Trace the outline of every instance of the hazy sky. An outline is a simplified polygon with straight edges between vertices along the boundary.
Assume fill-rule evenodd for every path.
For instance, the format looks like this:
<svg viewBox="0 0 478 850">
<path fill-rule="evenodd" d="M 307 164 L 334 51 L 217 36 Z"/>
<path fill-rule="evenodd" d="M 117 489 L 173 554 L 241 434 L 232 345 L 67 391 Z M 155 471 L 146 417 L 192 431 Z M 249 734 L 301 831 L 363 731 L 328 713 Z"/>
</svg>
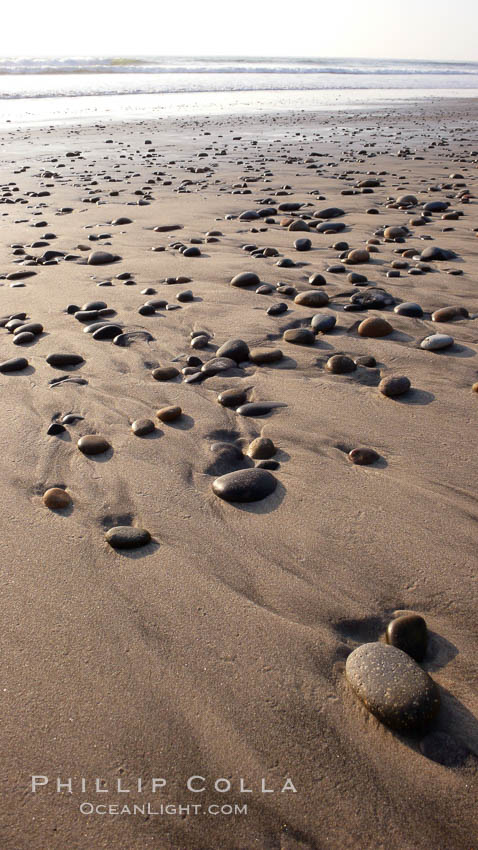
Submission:
<svg viewBox="0 0 478 850">
<path fill-rule="evenodd" d="M 314 0 L 305 3 L 288 0 L 46 0 L 3 0 L 0 28 L 0 55 L 79 55 L 102 54 L 297 56 L 330 57 L 337 56 L 453 60 L 478 60 L 478 0 L 340 0 Z"/>
</svg>

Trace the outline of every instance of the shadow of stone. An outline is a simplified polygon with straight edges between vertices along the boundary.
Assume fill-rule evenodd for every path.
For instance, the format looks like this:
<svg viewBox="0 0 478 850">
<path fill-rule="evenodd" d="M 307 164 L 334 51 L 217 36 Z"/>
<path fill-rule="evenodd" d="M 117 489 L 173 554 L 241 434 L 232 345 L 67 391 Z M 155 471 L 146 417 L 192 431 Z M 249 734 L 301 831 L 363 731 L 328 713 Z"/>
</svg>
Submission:
<svg viewBox="0 0 478 850">
<path fill-rule="evenodd" d="M 269 496 L 262 500 L 255 502 L 244 503 L 232 502 L 227 502 L 227 504 L 243 512 L 261 515 L 268 514 L 278 509 L 284 499 L 287 491 L 280 481 L 278 481 L 275 491 Z"/>
</svg>

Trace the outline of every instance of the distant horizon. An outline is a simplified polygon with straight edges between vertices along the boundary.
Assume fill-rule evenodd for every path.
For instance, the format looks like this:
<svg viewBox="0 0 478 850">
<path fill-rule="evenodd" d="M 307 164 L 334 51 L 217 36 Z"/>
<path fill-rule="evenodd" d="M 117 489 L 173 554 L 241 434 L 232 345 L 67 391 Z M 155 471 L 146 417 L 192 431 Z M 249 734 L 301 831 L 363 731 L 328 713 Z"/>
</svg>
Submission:
<svg viewBox="0 0 478 850">
<path fill-rule="evenodd" d="M 27 59 L 44 58 L 60 59 L 75 58 L 94 58 L 129 59 L 140 58 L 195 59 L 272 60 L 321 61 L 346 60 L 378 62 L 382 61 L 450 65 L 478 65 L 478 59 L 449 59 L 394 56 L 387 55 L 381 56 L 371 56 L 347 54 L 324 55 L 314 54 L 286 54 L 276 53 L 272 54 L 244 53 L 182 53 L 127 51 L 120 50 L 116 51 L 81 52 L 77 51 L 62 53 L 49 51 L 45 52 L 30 52 L 4 53 L 0 51 L 0 59 L 16 59 L 23 58 Z"/>
</svg>

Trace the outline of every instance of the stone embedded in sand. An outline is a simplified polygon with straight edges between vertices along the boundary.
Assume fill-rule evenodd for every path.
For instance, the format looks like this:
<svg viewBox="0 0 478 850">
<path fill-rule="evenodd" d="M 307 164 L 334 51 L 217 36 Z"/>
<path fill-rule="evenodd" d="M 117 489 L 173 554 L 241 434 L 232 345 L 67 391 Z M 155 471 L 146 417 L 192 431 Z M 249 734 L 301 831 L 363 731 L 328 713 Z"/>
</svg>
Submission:
<svg viewBox="0 0 478 850">
<path fill-rule="evenodd" d="M 288 310 L 288 304 L 284 302 L 278 302 L 270 306 L 266 311 L 267 315 L 273 316 L 282 314 Z"/>
<path fill-rule="evenodd" d="M 121 258 L 119 256 L 105 251 L 96 251 L 90 253 L 86 262 L 90 265 L 102 265 L 111 263 L 115 262 Z"/>
<path fill-rule="evenodd" d="M 267 497 L 276 489 L 277 481 L 267 470 L 253 468 L 240 470 L 225 474 L 214 481 L 212 486 L 214 494 L 224 500 L 230 502 L 238 502 L 242 503 L 259 501 Z"/>
<path fill-rule="evenodd" d="M 426 248 L 421 252 L 420 257 L 421 260 L 435 261 L 439 261 L 450 260 L 456 258 L 456 253 L 450 250 L 442 249 L 437 246 L 431 246 Z"/>
<path fill-rule="evenodd" d="M 15 328 L 13 331 L 14 336 L 22 332 L 28 332 L 34 334 L 35 336 L 40 335 L 43 331 L 43 326 L 41 323 L 33 322 L 29 323 L 23 324 Z"/>
<path fill-rule="evenodd" d="M 54 488 L 47 489 L 43 495 L 43 502 L 49 509 L 58 510 L 64 509 L 70 505 L 72 501 L 71 497 L 63 488 L 54 487 Z"/>
<path fill-rule="evenodd" d="M 219 347 L 219 348 L 216 352 L 216 357 L 225 357 L 233 360 L 237 363 L 248 360 L 249 358 L 249 348 L 246 342 L 241 339 L 229 339 Z"/>
<path fill-rule="evenodd" d="M 301 231 L 306 232 L 310 231 L 310 228 L 306 221 L 300 219 L 296 219 L 291 222 L 288 226 L 288 231 L 293 232 Z"/>
<path fill-rule="evenodd" d="M 107 451 L 111 448 L 111 444 L 102 436 L 94 434 L 95 435 L 85 435 L 79 439 L 77 445 L 84 455 L 96 455 Z"/>
<path fill-rule="evenodd" d="M 20 371 L 28 367 L 28 359 L 21 357 L 9 359 L 0 363 L 0 373 L 7 373 L 11 372 Z"/>
<path fill-rule="evenodd" d="M 356 357 L 354 362 L 355 362 L 357 366 L 361 366 L 369 368 L 374 368 L 376 365 L 376 358 L 371 355 L 361 355 L 363 356 Z"/>
<path fill-rule="evenodd" d="M 358 334 L 363 337 L 377 338 L 386 336 L 393 332 L 393 327 L 384 319 L 380 317 L 369 317 L 360 323 L 358 327 Z"/>
<path fill-rule="evenodd" d="M 326 220 L 341 217 L 345 215 L 345 211 L 341 208 L 329 207 L 330 208 L 325 208 L 315 212 L 313 215 L 314 218 Z"/>
<path fill-rule="evenodd" d="M 410 195 L 404 195 L 399 197 L 395 202 L 397 206 L 404 208 L 414 206 L 418 204 L 417 198 L 413 195 L 409 194 Z"/>
<path fill-rule="evenodd" d="M 172 422 L 179 418 L 182 414 L 182 410 L 180 406 L 176 406 L 170 405 L 159 409 L 156 414 L 158 419 L 163 422 L 167 423 Z"/>
<path fill-rule="evenodd" d="M 315 334 L 310 329 L 304 328 L 292 328 L 285 331 L 283 335 L 284 341 L 297 345 L 313 345 L 315 342 Z"/>
<path fill-rule="evenodd" d="M 324 221 L 317 225 L 316 230 L 317 233 L 335 234 L 343 231 L 347 225 L 343 222 Z"/>
<path fill-rule="evenodd" d="M 114 549 L 132 549 L 141 547 L 148 544 L 151 540 L 151 536 L 150 532 L 144 529 L 131 526 L 118 526 L 109 529 L 104 536 L 106 540 Z"/>
<path fill-rule="evenodd" d="M 74 366 L 84 362 L 84 358 L 80 355 L 67 353 L 54 353 L 47 356 L 46 361 L 50 366 L 57 368 L 62 368 L 66 366 Z"/>
<path fill-rule="evenodd" d="M 399 616 L 388 624 L 386 632 L 386 639 L 387 643 L 396 647 L 406 653 L 419 663 L 424 658 L 427 647 L 428 639 L 428 632 L 425 619 L 419 615 L 415 614 L 408 614 Z"/>
<path fill-rule="evenodd" d="M 315 286 L 322 286 L 327 284 L 327 282 L 325 278 L 322 274 L 318 273 L 314 273 L 309 277 L 308 282 L 309 284 Z"/>
<path fill-rule="evenodd" d="M 325 306 L 329 303 L 329 298 L 327 294 L 321 290 L 312 290 L 299 293 L 294 299 L 294 302 L 299 305 L 317 308 Z"/>
<path fill-rule="evenodd" d="M 269 402 L 265 401 L 266 402 L 248 402 L 238 407 L 236 412 L 240 415 L 254 417 L 266 415 L 276 408 L 286 406 L 282 403 Z"/>
<path fill-rule="evenodd" d="M 415 317 L 419 318 L 423 316 L 423 310 L 420 305 L 415 302 L 404 302 L 399 304 L 394 307 L 394 313 L 410 317 Z"/>
<path fill-rule="evenodd" d="M 92 338 L 97 341 L 101 341 L 114 339 L 122 333 L 122 328 L 118 325 L 107 323 L 103 324 L 92 332 Z"/>
<path fill-rule="evenodd" d="M 391 398 L 402 395 L 410 390 L 411 384 L 410 380 L 405 376 L 387 376 L 381 380 L 378 386 L 379 391 L 384 395 Z"/>
<path fill-rule="evenodd" d="M 373 463 L 379 459 L 379 455 L 375 450 L 368 448 L 355 448 L 348 453 L 348 457 L 351 462 L 356 465 L 368 465 Z"/>
<path fill-rule="evenodd" d="M 448 208 L 450 206 L 449 202 L 445 201 L 441 201 L 437 200 L 438 201 L 431 201 L 424 205 L 423 211 L 427 213 L 430 212 L 434 213 L 435 212 L 445 212 Z"/>
<path fill-rule="evenodd" d="M 243 272 L 233 277 L 230 282 L 232 286 L 238 287 L 255 286 L 260 285 L 260 278 L 256 273 L 252 272 Z"/>
<path fill-rule="evenodd" d="M 230 369 L 236 369 L 237 365 L 236 361 L 229 357 L 223 357 L 213 357 L 201 367 L 201 372 L 204 377 L 212 377 L 222 372 L 228 371 Z"/>
<path fill-rule="evenodd" d="M 370 255 L 368 249 L 355 249 L 349 252 L 346 262 L 354 264 L 367 263 L 370 259 Z"/>
<path fill-rule="evenodd" d="M 14 335 L 13 342 L 14 345 L 22 345 L 32 343 L 35 339 L 35 334 L 30 332 L 26 332 L 20 331 L 19 333 Z"/>
<path fill-rule="evenodd" d="M 123 216 L 111 221 L 111 225 L 117 226 L 120 225 L 126 225 L 132 223 L 132 220 L 127 217 Z"/>
<path fill-rule="evenodd" d="M 346 355 L 338 354 L 329 358 L 326 364 L 326 369 L 334 374 L 345 374 L 356 370 L 356 365 L 354 360 Z"/>
<path fill-rule="evenodd" d="M 394 239 L 406 236 L 408 232 L 407 228 L 399 226 L 390 226 L 385 228 L 384 233 L 384 238 L 389 239 L 395 240 Z"/>
<path fill-rule="evenodd" d="M 448 348 L 454 344 L 454 337 L 444 334 L 432 334 L 425 338 L 420 344 L 421 349 L 433 351 L 440 350 Z"/>
<path fill-rule="evenodd" d="M 247 399 L 247 391 L 239 388 L 240 389 L 232 389 L 226 390 L 219 394 L 217 400 L 222 406 L 233 408 L 245 403 Z"/>
<path fill-rule="evenodd" d="M 251 442 L 247 450 L 248 456 L 255 459 L 270 459 L 276 452 L 276 448 L 273 442 L 270 438 L 262 437 L 258 437 Z"/>
<path fill-rule="evenodd" d="M 294 245 L 295 249 L 300 252 L 304 252 L 310 250 L 312 246 L 312 241 L 308 238 L 305 237 L 295 240 Z"/>
<path fill-rule="evenodd" d="M 316 333 L 324 333 L 331 330 L 335 327 L 336 323 L 336 317 L 332 315 L 326 315 L 318 314 L 313 316 L 311 322 L 311 326 Z"/>
<path fill-rule="evenodd" d="M 163 382 L 171 380 L 178 376 L 180 374 L 178 369 L 173 366 L 165 366 L 163 367 L 157 367 L 152 371 L 152 375 L 155 380 Z"/>
<path fill-rule="evenodd" d="M 143 436 L 155 430 L 155 426 L 153 421 L 147 418 L 136 420 L 131 424 L 131 429 L 135 435 L 139 436 Z"/>
<path fill-rule="evenodd" d="M 266 365 L 272 363 L 278 362 L 283 359 L 283 353 L 280 349 L 276 348 L 269 349 L 265 348 L 257 348 L 249 350 L 249 360 L 257 365 Z"/>
<path fill-rule="evenodd" d="M 368 710 L 384 723 L 397 730 L 408 732 L 424 729 L 436 715 L 440 705 L 440 699 L 437 686 L 427 673 L 422 670 L 406 653 L 395 647 L 376 642 L 361 645 L 348 656 L 346 663 L 346 677 L 351 688 Z"/>
<path fill-rule="evenodd" d="M 431 317 L 433 322 L 450 322 L 459 319 L 468 318 L 469 316 L 468 310 L 462 307 L 448 306 L 439 309 L 433 312 Z"/>
<path fill-rule="evenodd" d="M 233 443 L 221 442 L 215 442 L 209 447 L 214 456 L 214 461 L 204 470 L 208 474 L 218 476 L 223 475 L 236 470 L 246 468 L 247 462 L 241 448 Z"/>
</svg>

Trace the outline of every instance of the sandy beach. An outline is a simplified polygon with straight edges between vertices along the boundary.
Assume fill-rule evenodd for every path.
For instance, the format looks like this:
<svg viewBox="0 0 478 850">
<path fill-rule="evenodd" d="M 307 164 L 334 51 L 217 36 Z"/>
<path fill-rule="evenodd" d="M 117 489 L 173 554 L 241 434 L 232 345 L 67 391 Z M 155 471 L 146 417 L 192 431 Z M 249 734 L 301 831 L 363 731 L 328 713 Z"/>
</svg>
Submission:
<svg viewBox="0 0 478 850">
<path fill-rule="evenodd" d="M 478 254 L 476 100 L 436 100 L 381 109 L 201 117 L 2 130 L 0 141 L 0 383 L 2 400 L 0 473 L 3 484 L 1 610 L 3 765 L 1 846 L 7 850 L 382 850 L 473 850 L 477 849 L 478 733 L 476 582 L 478 366 Z M 409 613 L 425 618 L 429 639 L 420 661 L 409 662 L 432 678 L 441 706 L 413 728 L 393 728 L 358 694 L 346 659 L 364 643 L 385 645 L 389 622 Z M 48 507 L 43 495 L 53 487 L 63 491 L 65 508 Z M 394 398 L 382 391 L 390 377 L 409 378 Z"/>
</svg>

